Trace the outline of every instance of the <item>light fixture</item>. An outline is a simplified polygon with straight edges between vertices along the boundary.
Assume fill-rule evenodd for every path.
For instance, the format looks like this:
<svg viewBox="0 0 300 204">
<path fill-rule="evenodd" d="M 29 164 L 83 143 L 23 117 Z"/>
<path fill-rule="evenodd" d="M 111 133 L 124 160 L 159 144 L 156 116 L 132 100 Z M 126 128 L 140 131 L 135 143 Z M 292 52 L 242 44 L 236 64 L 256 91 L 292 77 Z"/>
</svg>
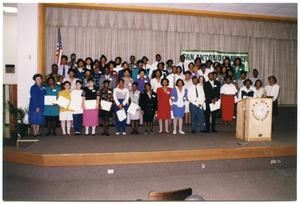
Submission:
<svg viewBox="0 0 300 204">
<path fill-rule="evenodd" d="M 17 13 L 17 8 L 15 7 L 7 7 L 3 6 L 3 11 L 7 13 Z"/>
</svg>

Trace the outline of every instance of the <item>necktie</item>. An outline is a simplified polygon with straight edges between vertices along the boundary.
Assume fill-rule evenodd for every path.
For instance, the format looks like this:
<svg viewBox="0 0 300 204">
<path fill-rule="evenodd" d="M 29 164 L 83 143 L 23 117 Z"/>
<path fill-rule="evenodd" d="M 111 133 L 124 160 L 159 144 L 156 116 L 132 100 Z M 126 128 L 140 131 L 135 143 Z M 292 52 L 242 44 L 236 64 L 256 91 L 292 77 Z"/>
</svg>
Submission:
<svg viewBox="0 0 300 204">
<path fill-rule="evenodd" d="M 197 99 L 198 97 L 198 93 L 197 86 L 195 86 L 196 96 Z"/>
<path fill-rule="evenodd" d="M 182 68 L 183 72 L 185 72 L 184 63 L 182 63 Z"/>
<path fill-rule="evenodd" d="M 173 74 L 173 88 L 174 88 L 176 83 L 175 80 L 175 74 Z"/>
<path fill-rule="evenodd" d="M 65 64 L 63 67 L 63 75 L 65 78 Z"/>
</svg>

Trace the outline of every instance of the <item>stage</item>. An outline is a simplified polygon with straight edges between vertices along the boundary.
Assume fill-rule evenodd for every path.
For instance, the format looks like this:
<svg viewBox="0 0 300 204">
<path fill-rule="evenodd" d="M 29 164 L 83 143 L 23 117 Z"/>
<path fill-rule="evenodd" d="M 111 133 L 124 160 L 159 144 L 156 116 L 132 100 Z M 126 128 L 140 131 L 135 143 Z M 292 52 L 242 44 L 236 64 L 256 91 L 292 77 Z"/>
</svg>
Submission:
<svg viewBox="0 0 300 204">
<path fill-rule="evenodd" d="M 245 143 L 235 138 L 235 126 L 224 126 L 219 118 L 217 126 L 218 133 L 202 133 L 192 134 L 189 127 L 184 126 L 185 135 L 162 134 L 146 135 L 143 134 L 143 127 L 139 127 L 140 135 L 114 135 L 114 127 L 110 128 L 111 136 L 101 136 L 101 127 L 97 128 L 97 136 L 45 136 L 37 138 L 40 141 L 27 145 L 22 145 L 18 148 L 14 147 L 4 147 L 4 161 L 23 164 L 28 164 L 40 166 L 70 166 L 93 165 L 134 164 L 174 162 L 201 161 L 231 159 L 257 158 L 291 156 L 296 156 L 297 127 L 296 112 L 296 108 L 287 107 L 280 108 L 279 115 L 275 123 L 271 142 L 253 142 Z M 131 128 L 126 128 L 129 133 Z"/>
</svg>

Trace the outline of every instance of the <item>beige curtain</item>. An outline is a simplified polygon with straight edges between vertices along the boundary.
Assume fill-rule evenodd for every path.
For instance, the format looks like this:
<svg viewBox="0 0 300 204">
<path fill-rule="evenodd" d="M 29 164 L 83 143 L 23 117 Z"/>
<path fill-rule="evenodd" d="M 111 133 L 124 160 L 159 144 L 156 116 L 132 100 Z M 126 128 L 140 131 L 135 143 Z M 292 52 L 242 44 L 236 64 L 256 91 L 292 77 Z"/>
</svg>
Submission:
<svg viewBox="0 0 300 204">
<path fill-rule="evenodd" d="M 63 45 L 63 53 L 69 56 L 73 52 L 77 54 L 77 58 L 84 58 L 88 56 L 98 58 L 104 53 L 109 59 L 113 59 L 118 55 L 128 62 L 130 55 L 135 55 L 138 59 L 145 55 L 149 58 L 151 64 L 154 61 L 156 52 L 162 55 L 163 60 L 172 59 L 178 63 L 181 50 L 185 49 L 208 50 L 214 50 L 236 52 L 248 52 L 250 60 L 250 67 L 258 69 L 261 77 L 266 82 L 268 75 L 275 75 L 281 88 L 281 92 L 279 100 L 280 104 L 297 104 L 296 88 L 297 84 L 296 80 L 297 46 L 297 24 L 229 19 L 207 17 L 189 16 L 132 12 L 83 9 L 53 8 L 46 8 L 46 63 L 48 73 L 51 65 L 55 60 L 55 52 L 57 40 L 57 30 L 60 26 Z"/>
</svg>

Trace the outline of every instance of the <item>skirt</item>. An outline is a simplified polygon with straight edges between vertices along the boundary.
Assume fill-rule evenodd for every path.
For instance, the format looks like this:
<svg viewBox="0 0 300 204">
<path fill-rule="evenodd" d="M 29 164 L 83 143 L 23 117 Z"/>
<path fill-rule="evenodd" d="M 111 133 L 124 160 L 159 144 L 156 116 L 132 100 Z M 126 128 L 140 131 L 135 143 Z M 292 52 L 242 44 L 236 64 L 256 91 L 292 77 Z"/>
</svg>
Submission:
<svg viewBox="0 0 300 204">
<path fill-rule="evenodd" d="M 181 107 L 176 106 L 178 105 L 174 105 L 172 106 L 173 110 L 173 117 L 176 118 L 183 118 L 184 116 L 185 110 L 185 106 Z"/>
<path fill-rule="evenodd" d="M 59 120 L 62 121 L 72 121 L 73 119 L 73 113 L 70 111 L 63 111 L 65 112 L 60 112 L 59 115 Z"/>
<path fill-rule="evenodd" d="M 36 125 L 43 125 L 44 123 L 44 116 L 43 112 L 29 112 L 29 114 L 28 118 L 29 124 Z"/>
<path fill-rule="evenodd" d="M 99 115 L 101 116 L 99 117 L 103 119 L 107 119 L 111 117 L 112 117 L 112 112 L 110 111 L 100 110 Z"/>
<path fill-rule="evenodd" d="M 140 116 L 141 114 L 140 110 L 137 110 L 135 114 L 132 114 L 128 113 L 129 120 L 140 120 Z"/>
<path fill-rule="evenodd" d="M 83 126 L 88 127 L 94 126 L 98 126 L 99 120 L 98 116 L 99 112 L 99 109 L 90 109 L 86 110 L 87 109 L 83 110 Z"/>
<path fill-rule="evenodd" d="M 234 108 L 235 96 L 230 96 L 222 95 L 221 98 L 221 103 L 222 119 L 224 121 L 231 121 L 233 120 Z"/>
<path fill-rule="evenodd" d="M 144 111 L 143 120 L 146 122 L 153 122 L 154 117 L 155 115 L 155 111 Z"/>
</svg>

